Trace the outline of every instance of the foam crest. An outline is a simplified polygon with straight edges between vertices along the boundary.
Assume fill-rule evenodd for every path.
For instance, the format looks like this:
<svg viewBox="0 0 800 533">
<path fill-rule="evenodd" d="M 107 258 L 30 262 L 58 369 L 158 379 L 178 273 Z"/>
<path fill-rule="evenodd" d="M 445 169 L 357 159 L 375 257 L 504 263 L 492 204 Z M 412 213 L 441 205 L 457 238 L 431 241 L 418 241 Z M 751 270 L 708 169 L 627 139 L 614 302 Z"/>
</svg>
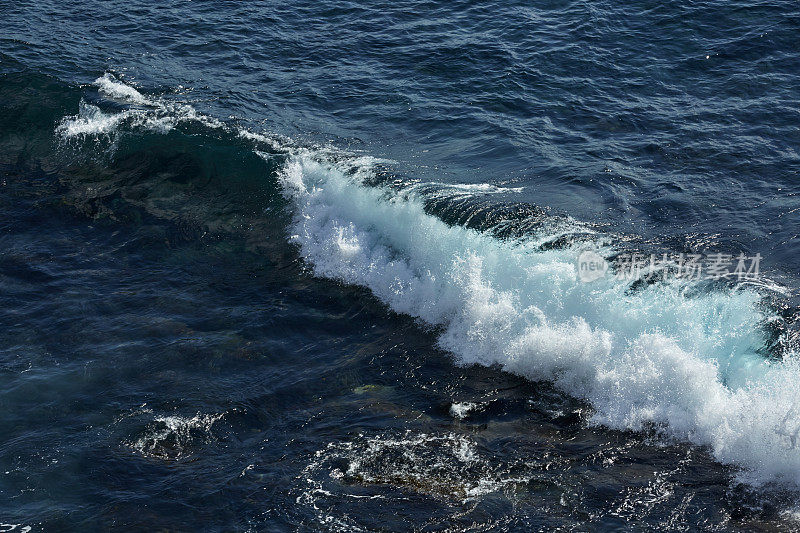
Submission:
<svg viewBox="0 0 800 533">
<path fill-rule="evenodd" d="M 103 137 L 115 141 L 123 131 L 140 129 L 157 133 L 166 133 L 183 123 L 196 122 L 213 129 L 224 129 L 224 123 L 199 113 L 192 106 L 158 97 L 144 95 L 134 88 L 119 81 L 107 72 L 93 83 L 102 95 L 128 105 L 128 108 L 112 113 L 105 112 L 98 107 L 82 100 L 79 105 L 79 111 L 77 115 L 65 117 L 56 128 L 56 134 L 65 140 L 92 137 Z"/>
<path fill-rule="evenodd" d="M 770 362 L 757 353 L 765 344 L 763 325 L 768 318 L 760 307 L 760 294 L 748 288 L 701 291 L 678 280 L 629 291 L 629 285 L 610 278 L 591 283 L 578 282 L 574 266 L 578 248 L 541 251 L 534 240 L 509 243 L 461 226 L 450 226 L 423 211 L 423 199 L 412 190 L 399 195 L 361 183 L 370 171 L 367 165 L 356 171 L 325 161 L 307 150 L 298 150 L 287 164 L 280 178 L 296 210 L 291 236 L 318 275 L 364 286 L 398 312 L 409 314 L 443 329 L 438 342 L 463 364 L 496 365 L 530 379 L 551 381 L 563 391 L 593 404 L 593 423 L 617 429 L 653 429 L 665 436 L 708 446 L 718 461 L 739 466 L 742 479 L 757 484 L 772 482 L 800 485 L 800 451 L 797 444 L 800 427 L 800 369 L 791 356 L 784 362 Z"/>
<path fill-rule="evenodd" d="M 66 138 L 87 136 L 94 135 L 109 135 L 117 129 L 120 123 L 131 115 L 128 111 L 115 114 L 108 114 L 104 113 L 97 107 L 81 101 L 79 105 L 79 111 L 78 115 L 62 120 L 56 130 L 61 136 Z"/>
<path fill-rule="evenodd" d="M 130 103 L 142 104 L 146 105 L 150 103 L 148 99 L 132 86 L 123 83 L 119 81 L 110 73 L 106 73 L 101 77 L 96 79 L 94 83 L 98 88 L 100 92 L 107 96 L 121 100 Z"/>
<path fill-rule="evenodd" d="M 429 188 L 434 186 L 451 193 L 463 193 L 479 195 L 484 194 L 521 193 L 525 187 L 510 187 L 498 186 L 486 183 L 468 184 L 453 184 L 434 182 L 424 183 L 423 187 Z"/>
</svg>

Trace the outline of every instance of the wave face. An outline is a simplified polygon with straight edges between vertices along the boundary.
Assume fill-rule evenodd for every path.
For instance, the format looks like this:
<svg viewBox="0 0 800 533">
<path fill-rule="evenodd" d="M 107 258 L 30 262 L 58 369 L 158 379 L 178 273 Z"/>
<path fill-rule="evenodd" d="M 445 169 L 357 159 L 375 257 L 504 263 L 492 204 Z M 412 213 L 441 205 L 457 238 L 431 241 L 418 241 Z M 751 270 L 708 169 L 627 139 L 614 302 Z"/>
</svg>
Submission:
<svg viewBox="0 0 800 533">
<path fill-rule="evenodd" d="M 707 446 L 719 462 L 736 466 L 741 480 L 757 486 L 769 483 L 800 486 L 800 365 L 791 349 L 780 359 L 764 357 L 768 324 L 777 317 L 753 287 L 711 287 L 679 280 L 655 282 L 632 292 L 630 284 L 610 277 L 590 283 L 579 282 L 575 269 L 576 256 L 587 247 L 609 256 L 619 250 L 610 236 L 594 234 L 579 222 L 561 220 L 514 239 L 501 239 L 495 231 L 502 223 L 484 224 L 481 230 L 446 222 L 429 206 L 451 195 L 464 195 L 466 187 L 435 187 L 429 183 L 391 189 L 374 183 L 383 163 L 370 157 L 349 155 L 327 148 L 300 147 L 282 138 L 236 130 L 235 135 L 252 143 L 252 149 L 270 162 L 281 156 L 277 179 L 293 214 L 289 235 L 316 275 L 364 287 L 397 313 L 407 314 L 436 329 L 440 346 L 454 355 L 459 364 L 496 366 L 530 380 L 552 382 L 558 389 L 592 405 L 591 423 L 619 430 L 654 431 L 662 437 Z M 145 95 L 107 75 L 95 82 L 102 95 L 136 107 L 110 114 L 84 102 L 78 115 L 63 119 L 56 131 L 65 140 L 95 136 L 113 140 L 121 124 L 164 134 L 182 122 L 195 122 L 213 130 L 230 128 L 196 113 L 190 106 L 176 106 Z M 591 237 L 554 248 L 541 245 L 571 231 Z"/>
</svg>

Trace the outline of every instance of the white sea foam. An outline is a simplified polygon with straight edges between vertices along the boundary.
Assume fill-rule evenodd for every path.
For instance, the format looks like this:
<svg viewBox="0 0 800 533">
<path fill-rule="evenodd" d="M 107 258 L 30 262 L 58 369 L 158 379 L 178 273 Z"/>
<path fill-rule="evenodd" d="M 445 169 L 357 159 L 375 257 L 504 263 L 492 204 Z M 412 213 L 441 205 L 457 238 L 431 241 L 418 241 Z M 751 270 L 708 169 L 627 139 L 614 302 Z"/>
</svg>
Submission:
<svg viewBox="0 0 800 533">
<path fill-rule="evenodd" d="M 468 415 L 479 407 L 478 403 L 470 402 L 456 402 L 451 405 L 449 411 L 450 415 L 457 419 L 461 420 L 465 419 Z"/>
<path fill-rule="evenodd" d="M 368 437 L 361 435 L 354 441 L 332 443 L 315 454 L 315 458 L 306 468 L 301 478 L 306 480 L 308 484 L 297 502 L 309 504 L 320 494 L 331 495 L 330 491 L 325 488 L 330 478 L 340 480 L 345 478 L 363 485 L 393 485 L 407 489 L 459 501 L 466 501 L 496 491 L 523 480 L 497 469 L 479 453 L 474 442 L 467 437 L 453 434 L 435 435 L 413 433 L 409 431 L 402 435 L 390 436 L 385 435 Z M 347 463 L 346 469 L 339 468 L 343 459 Z"/>
<path fill-rule="evenodd" d="M 766 318 L 759 309 L 759 294 L 749 289 L 700 293 L 689 297 L 682 282 L 657 283 L 630 294 L 627 285 L 611 278 L 590 284 L 577 282 L 574 266 L 577 249 L 542 251 L 525 243 L 506 243 L 479 232 L 447 224 L 424 212 L 422 201 L 412 193 L 400 196 L 361 183 L 369 168 L 353 174 L 317 158 L 313 152 L 300 150 L 290 159 L 281 176 L 286 195 L 297 209 L 291 235 L 317 274 L 366 287 L 395 310 L 444 328 L 439 342 L 463 364 L 495 364 L 530 379 L 551 381 L 563 391 L 590 402 L 595 410 L 591 422 L 621 429 L 655 428 L 665 435 L 707 446 L 719 461 L 741 467 L 741 478 L 756 484 L 773 481 L 800 485 L 800 367 L 791 356 L 784 362 L 768 362 L 755 351 L 765 343 L 760 326 Z"/>
<path fill-rule="evenodd" d="M 486 183 L 468 184 L 453 184 L 433 182 L 421 184 L 427 187 L 433 185 L 445 190 L 456 191 L 478 195 L 483 194 L 498 194 L 511 192 L 516 193 L 522 192 L 525 188 L 521 187 L 508 187 L 498 186 Z"/>
<path fill-rule="evenodd" d="M 191 417 L 185 417 L 174 415 L 156 417 L 153 423 L 148 428 L 144 435 L 129 444 L 131 448 L 146 456 L 161 458 L 181 458 L 187 454 L 193 442 L 212 438 L 210 432 L 213 425 L 222 418 L 224 414 L 205 414 L 199 413 Z"/>
<path fill-rule="evenodd" d="M 0 533 L 15 532 L 23 533 L 27 533 L 32 530 L 31 526 L 27 526 L 20 524 L 0 523 Z"/>
<path fill-rule="evenodd" d="M 127 113 L 107 114 L 103 113 L 100 109 L 95 106 L 89 105 L 82 101 L 79 105 L 79 115 L 62 121 L 57 130 L 61 134 L 66 137 L 73 137 L 89 135 L 107 135 L 115 131 L 121 121 L 128 117 Z"/>
<path fill-rule="evenodd" d="M 98 88 L 100 92 L 107 96 L 131 103 L 148 104 L 148 99 L 133 87 L 119 81 L 111 73 L 106 73 L 101 77 L 96 79 L 94 83 Z"/>
<path fill-rule="evenodd" d="M 190 122 L 199 122 L 211 128 L 222 128 L 224 124 L 217 120 L 199 113 L 190 105 L 173 102 L 161 98 L 144 95 L 134 88 L 119 81 L 112 74 L 107 73 L 93 82 L 101 94 L 127 104 L 148 107 L 144 108 L 133 107 L 114 113 L 105 113 L 97 106 L 81 101 L 78 115 L 65 117 L 56 128 L 56 132 L 62 139 L 83 138 L 91 136 L 105 136 L 115 142 L 123 124 L 130 129 L 143 129 L 160 133 L 167 133 L 181 123 Z"/>
</svg>

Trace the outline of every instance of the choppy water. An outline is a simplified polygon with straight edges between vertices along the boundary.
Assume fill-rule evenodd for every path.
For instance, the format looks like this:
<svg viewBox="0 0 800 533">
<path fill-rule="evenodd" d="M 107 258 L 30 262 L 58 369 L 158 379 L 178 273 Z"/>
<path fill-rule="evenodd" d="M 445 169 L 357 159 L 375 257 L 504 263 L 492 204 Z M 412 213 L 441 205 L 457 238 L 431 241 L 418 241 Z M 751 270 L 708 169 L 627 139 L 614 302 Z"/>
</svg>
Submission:
<svg viewBox="0 0 800 533">
<path fill-rule="evenodd" d="M 0 531 L 137 529 L 198 530 L 789 530 L 800 527 L 800 363 L 797 358 L 800 209 L 800 12 L 793 2 L 632 2 L 291 4 L 0 2 L 0 300 Z M 763 256 L 758 280 L 690 280 L 661 276 L 580 282 L 575 259 L 587 249 L 613 260 L 627 254 L 731 253 Z"/>
</svg>

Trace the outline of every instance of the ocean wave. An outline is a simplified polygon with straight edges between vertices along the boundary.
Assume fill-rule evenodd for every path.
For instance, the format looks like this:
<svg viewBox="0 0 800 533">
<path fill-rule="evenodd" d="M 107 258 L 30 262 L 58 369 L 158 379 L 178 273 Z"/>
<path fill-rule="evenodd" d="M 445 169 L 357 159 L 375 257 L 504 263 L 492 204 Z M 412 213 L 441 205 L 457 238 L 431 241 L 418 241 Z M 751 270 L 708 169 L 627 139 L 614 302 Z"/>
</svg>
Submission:
<svg viewBox="0 0 800 533">
<path fill-rule="evenodd" d="M 702 287 L 684 280 L 658 281 L 631 292 L 629 283 L 610 278 L 584 284 L 577 279 L 574 263 L 579 253 L 587 248 L 607 256 L 619 251 L 607 236 L 599 235 L 580 240 L 566 240 L 559 246 L 541 246 L 570 231 L 587 234 L 586 226 L 569 220 L 516 240 L 503 240 L 491 232 L 448 223 L 427 208 L 431 192 L 420 186 L 397 190 L 373 184 L 379 161 L 366 156 L 335 152 L 329 147 L 304 147 L 275 136 L 238 131 L 237 136 L 252 141 L 254 150 L 270 161 L 275 155 L 260 148 L 265 145 L 286 155 L 277 179 L 294 214 L 289 236 L 317 275 L 368 288 L 396 312 L 408 314 L 439 330 L 439 343 L 461 364 L 493 365 L 532 380 L 546 380 L 593 407 L 590 423 L 620 430 L 655 431 L 664 438 L 686 441 L 707 447 L 718 461 L 738 467 L 739 479 L 755 485 L 772 483 L 800 486 L 800 365 L 791 349 L 779 359 L 762 356 L 767 339 L 765 325 L 775 317 L 759 292 L 751 287 Z M 160 134 L 180 121 L 197 121 L 215 130 L 228 127 L 185 106 L 145 95 L 107 75 L 95 82 L 104 95 L 141 107 L 110 114 L 85 104 L 77 116 L 64 118 L 56 132 L 66 139 L 95 135 L 114 135 L 126 128 L 144 128 Z"/>
<path fill-rule="evenodd" d="M 391 196 L 317 159 L 311 150 L 294 155 L 281 174 L 286 196 L 297 206 L 292 238 L 319 275 L 365 286 L 394 310 L 443 328 L 438 342 L 463 364 L 495 365 L 530 379 L 551 381 L 563 391 L 590 402 L 594 409 L 592 423 L 616 429 L 638 430 L 657 429 L 662 435 L 708 446 L 719 461 L 740 466 L 742 479 L 757 484 L 773 481 L 800 484 L 800 449 L 796 446 L 800 426 L 800 366 L 791 354 L 779 362 L 767 360 L 757 352 L 765 343 L 763 324 L 769 319 L 758 292 L 745 288 L 699 292 L 689 297 L 687 282 L 656 283 L 631 294 L 628 285 L 612 278 L 589 284 L 577 281 L 574 266 L 579 249 L 542 250 L 525 242 L 511 244 L 470 229 L 448 225 L 425 212 L 421 198 Z"/>
</svg>

